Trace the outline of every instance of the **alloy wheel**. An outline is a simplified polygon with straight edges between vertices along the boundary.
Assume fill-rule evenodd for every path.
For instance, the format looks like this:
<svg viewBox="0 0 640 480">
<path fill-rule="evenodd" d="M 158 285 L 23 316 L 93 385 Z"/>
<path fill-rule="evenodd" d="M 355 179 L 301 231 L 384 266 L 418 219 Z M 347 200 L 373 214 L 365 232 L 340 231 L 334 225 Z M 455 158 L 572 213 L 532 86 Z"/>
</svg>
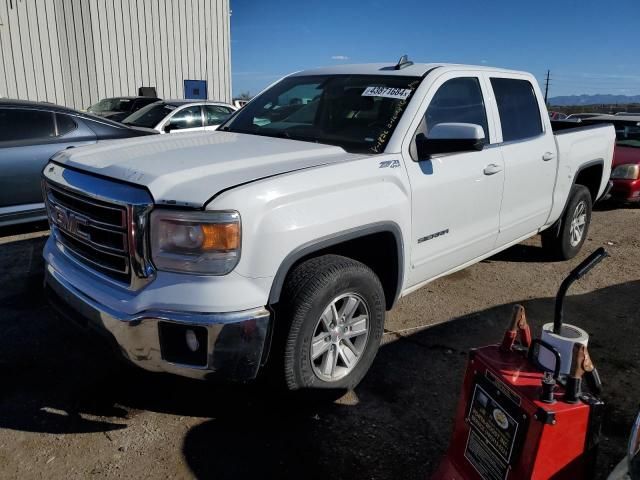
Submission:
<svg viewBox="0 0 640 480">
<path fill-rule="evenodd" d="M 349 374 L 354 368 L 364 353 L 369 334 L 369 309 L 363 298 L 354 293 L 347 293 L 337 297 L 326 307 L 316 325 L 310 349 L 310 359 L 315 375 L 322 380 L 328 382 L 334 382 Z"/>
</svg>

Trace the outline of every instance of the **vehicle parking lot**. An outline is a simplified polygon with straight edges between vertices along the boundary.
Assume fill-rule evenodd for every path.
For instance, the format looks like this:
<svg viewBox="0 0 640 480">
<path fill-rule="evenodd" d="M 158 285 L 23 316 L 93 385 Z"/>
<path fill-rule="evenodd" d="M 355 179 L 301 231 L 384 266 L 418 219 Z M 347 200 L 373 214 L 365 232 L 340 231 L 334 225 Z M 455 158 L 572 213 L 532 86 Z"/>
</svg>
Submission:
<svg viewBox="0 0 640 480">
<path fill-rule="evenodd" d="M 587 243 L 578 257 L 568 262 L 548 262 L 535 238 L 465 270 L 432 283 L 401 300 L 397 308 L 388 315 L 384 342 L 369 374 L 355 391 L 342 395 L 332 392 L 319 396 L 280 394 L 259 383 L 246 386 L 202 383 L 129 369 L 109 359 L 101 344 L 53 318 L 42 295 L 42 246 L 46 238 L 45 226 L 4 229 L 0 234 L 0 365 L 0 478 L 50 478 L 283 478 L 426 479 L 447 447 L 468 348 L 499 341 L 514 302 L 524 303 L 535 334 L 542 323 L 552 319 L 553 296 L 567 272 L 598 246 L 604 246 L 612 256 L 571 289 L 565 319 L 586 329 L 591 335 L 590 350 L 604 383 L 607 408 L 598 466 L 598 478 L 603 478 L 624 455 L 627 436 L 640 400 L 638 337 L 640 333 L 640 236 L 640 208 L 600 209 L 595 212 Z"/>
</svg>

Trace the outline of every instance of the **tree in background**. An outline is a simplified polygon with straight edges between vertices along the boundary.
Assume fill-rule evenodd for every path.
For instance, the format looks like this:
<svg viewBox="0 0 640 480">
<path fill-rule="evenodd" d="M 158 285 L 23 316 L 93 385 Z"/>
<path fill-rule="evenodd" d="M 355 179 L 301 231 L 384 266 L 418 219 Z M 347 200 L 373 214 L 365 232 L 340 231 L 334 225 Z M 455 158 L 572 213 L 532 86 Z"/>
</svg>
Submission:
<svg viewBox="0 0 640 480">
<path fill-rule="evenodd" d="M 240 93 L 240 95 L 236 97 L 236 99 L 241 100 L 251 100 L 252 96 L 250 92 L 248 91 Z"/>
</svg>

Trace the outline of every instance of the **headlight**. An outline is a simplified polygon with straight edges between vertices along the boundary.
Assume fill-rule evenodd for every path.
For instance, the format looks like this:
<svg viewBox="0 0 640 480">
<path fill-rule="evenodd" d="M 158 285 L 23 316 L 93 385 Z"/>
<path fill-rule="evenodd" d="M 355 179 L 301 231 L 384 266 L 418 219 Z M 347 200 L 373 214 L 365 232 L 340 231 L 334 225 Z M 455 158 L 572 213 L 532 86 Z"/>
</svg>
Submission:
<svg viewBox="0 0 640 480">
<path fill-rule="evenodd" d="M 638 179 L 640 172 L 640 165 L 636 164 L 624 164 L 616 167 L 611 174 L 611 178 L 618 179 L 628 179 L 633 180 Z"/>
<path fill-rule="evenodd" d="M 165 210 L 154 210 L 151 215 L 150 237 L 152 258 L 157 269 L 161 270 L 212 275 L 223 275 L 232 271 L 239 261 L 241 246 L 241 223 L 239 213 L 234 211 L 184 212 Z"/>
</svg>

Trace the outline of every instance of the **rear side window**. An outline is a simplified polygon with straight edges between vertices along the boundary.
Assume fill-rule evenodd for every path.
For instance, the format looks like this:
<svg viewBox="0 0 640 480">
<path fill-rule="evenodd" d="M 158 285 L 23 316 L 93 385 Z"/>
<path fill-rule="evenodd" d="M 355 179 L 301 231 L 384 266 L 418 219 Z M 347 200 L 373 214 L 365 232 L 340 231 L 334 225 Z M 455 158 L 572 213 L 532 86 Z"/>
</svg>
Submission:
<svg viewBox="0 0 640 480">
<path fill-rule="evenodd" d="M 205 125 L 218 125 L 222 123 L 231 114 L 231 110 L 225 107 L 213 105 L 204 105 L 205 119 Z"/>
<path fill-rule="evenodd" d="M 479 80 L 474 77 L 462 77 L 449 80 L 439 87 L 430 103 L 425 115 L 427 127 L 427 134 L 436 124 L 445 123 L 469 123 L 482 126 L 487 140 L 489 135 L 486 112 Z"/>
<path fill-rule="evenodd" d="M 492 78 L 491 82 L 498 108 L 501 122 L 502 132 L 504 142 L 519 140 L 533 137 L 541 134 L 543 130 L 538 102 L 532 84 L 525 80 L 498 78 Z"/>
<path fill-rule="evenodd" d="M 56 117 L 57 131 L 57 136 L 62 136 L 76 129 L 77 127 L 75 121 L 68 115 L 56 113 Z"/>
<path fill-rule="evenodd" d="M 54 113 L 37 110 L 6 108 L 0 110 L 0 141 L 42 140 L 55 137 Z"/>
</svg>

